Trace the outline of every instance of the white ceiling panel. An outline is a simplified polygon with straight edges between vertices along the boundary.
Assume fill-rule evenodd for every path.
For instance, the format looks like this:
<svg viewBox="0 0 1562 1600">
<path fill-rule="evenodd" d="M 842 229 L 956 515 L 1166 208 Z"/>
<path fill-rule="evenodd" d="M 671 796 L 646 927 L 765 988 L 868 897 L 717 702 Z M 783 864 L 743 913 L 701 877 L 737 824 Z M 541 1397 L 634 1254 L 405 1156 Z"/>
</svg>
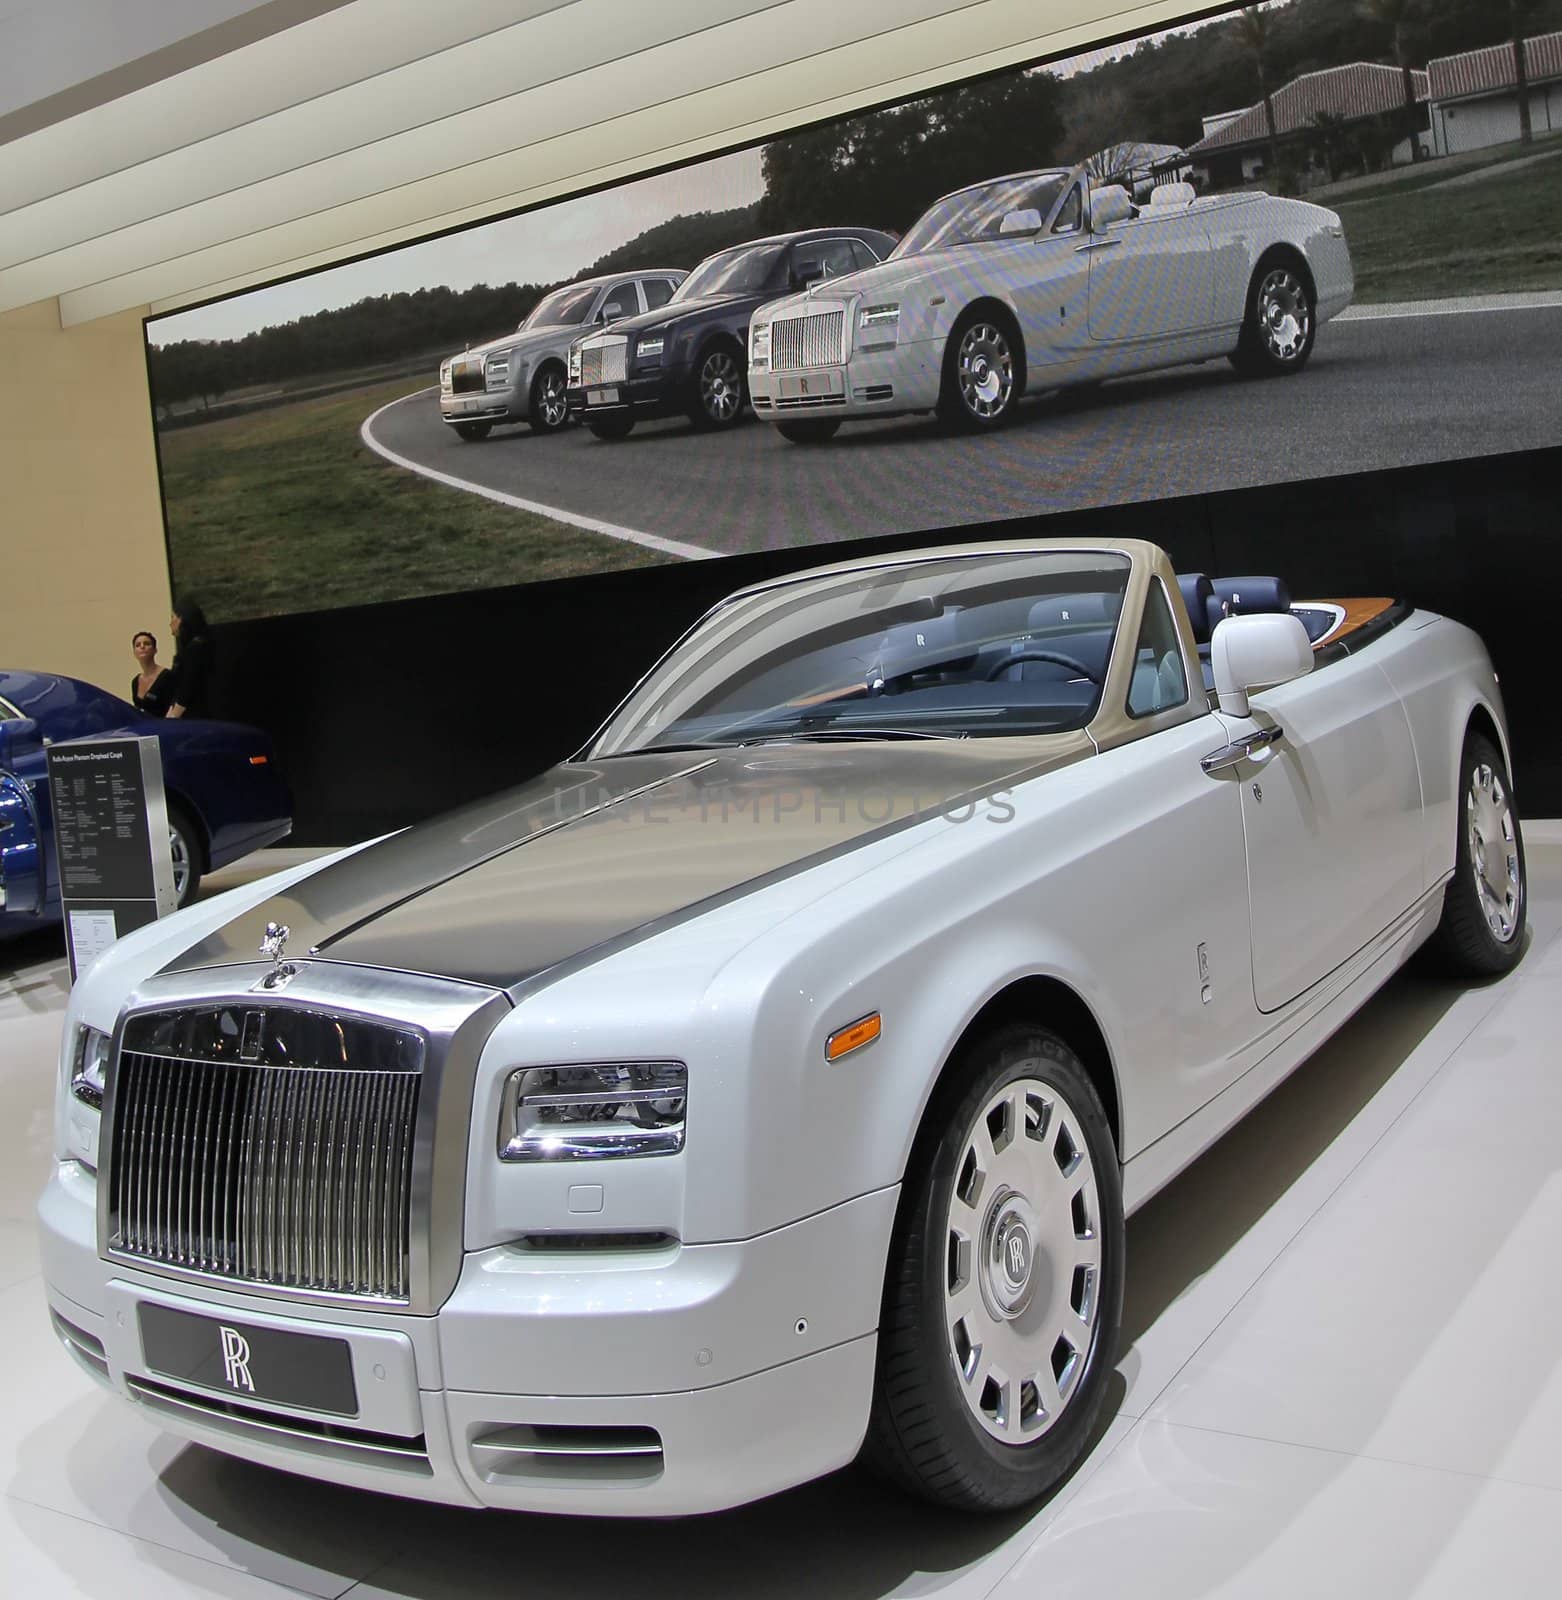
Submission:
<svg viewBox="0 0 1562 1600">
<path fill-rule="evenodd" d="M 422 0 L 359 1 L 0 148 L 0 311 L 55 295 L 67 325 L 148 303 L 167 309 L 366 252 L 979 72 L 1165 22 L 1186 11 L 1190 0 L 854 0 L 659 0 L 655 5 L 613 0 L 429 6 Z M 94 122 L 99 138 L 112 123 L 121 135 L 116 158 L 73 125 Z M 13 158 L 25 149 L 32 159 L 19 179 Z"/>
</svg>

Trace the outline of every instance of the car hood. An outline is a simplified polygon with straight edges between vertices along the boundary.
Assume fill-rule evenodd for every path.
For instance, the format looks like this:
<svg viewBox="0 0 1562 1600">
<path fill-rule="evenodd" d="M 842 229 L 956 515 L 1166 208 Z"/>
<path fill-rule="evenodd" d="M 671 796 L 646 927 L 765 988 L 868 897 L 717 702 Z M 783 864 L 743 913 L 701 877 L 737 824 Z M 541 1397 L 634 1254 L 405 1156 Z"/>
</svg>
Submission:
<svg viewBox="0 0 1562 1600">
<path fill-rule="evenodd" d="M 567 345 L 580 335 L 580 329 L 564 325 L 550 325 L 521 332 L 514 331 L 483 343 L 471 345 L 463 351 L 454 352 L 448 359 L 456 359 L 463 355 L 478 356 L 504 349 L 519 350 L 524 354 L 530 349 L 545 346 Z"/>
<path fill-rule="evenodd" d="M 773 301 L 765 309 L 769 319 L 805 311 L 812 302 L 831 302 L 858 297 L 871 301 L 884 297 L 904 296 L 922 291 L 929 295 L 947 289 L 953 280 L 969 276 L 970 254 L 958 249 L 933 251 L 886 261 L 874 266 L 815 283 L 808 290 Z"/>
<path fill-rule="evenodd" d="M 759 746 L 732 750 L 654 753 L 558 766 L 525 786 L 401 833 L 328 866 L 240 914 L 189 948 L 162 970 L 168 973 L 254 963 L 267 922 L 290 928 L 287 955 L 418 972 L 510 989 L 623 947 L 726 900 L 914 825 L 952 825 L 1019 782 L 1080 759 L 1093 748 L 1083 733 L 1039 738 Z"/>
</svg>

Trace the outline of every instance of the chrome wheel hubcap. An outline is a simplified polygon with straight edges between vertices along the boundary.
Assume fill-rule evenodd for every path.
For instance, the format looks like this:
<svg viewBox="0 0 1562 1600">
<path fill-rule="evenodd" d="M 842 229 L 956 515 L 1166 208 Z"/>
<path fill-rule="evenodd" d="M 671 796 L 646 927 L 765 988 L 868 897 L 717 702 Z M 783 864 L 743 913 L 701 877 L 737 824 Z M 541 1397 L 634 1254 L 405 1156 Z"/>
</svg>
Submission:
<svg viewBox="0 0 1562 1600">
<path fill-rule="evenodd" d="M 1297 275 L 1285 268 L 1270 273 L 1263 282 L 1259 298 L 1259 324 L 1269 352 L 1279 362 L 1288 363 L 1297 359 L 1306 348 L 1311 329 L 1311 314 L 1305 289 Z"/>
<path fill-rule="evenodd" d="M 946 1220 L 944 1307 L 950 1354 L 964 1400 L 981 1428 L 1001 1442 L 1020 1445 L 1044 1434 L 1059 1418 L 1087 1372 L 1097 1332 L 1101 1253 L 1098 1182 L 1078 1117 L 1057 1088 L 1038 1079 L 1022 1079 L 998 1089 L 966 1133 Z"/>
<path fill-rule="evenodd" d="M 714 421 L 723 422 L 731 420 L 737 412 L 741 396 L 741 381 L 736 362 L 730 355 L 718 351 L 705 362 L 701 375 L 701 388 L 702 402 L 707 413 Z"/>
<path fill-rule="evenodd" d="M 1523 885 L 1516 829 L 1511 803 L 1501 776 L 1487 763 L 1475 767 L 1466 799 L 1467 843 L 1478 901 L 1491 932 L 1501 943 L 1509 943 L 1517 933 Z"/>
<path fill-rule="evenodd" d="M 182 905 L 188 888 L 190 869 L 189 855 L 183 835 L 176 829 L 171 828 L 169 834 L 173 868 L 174 886 L 177 901 Z"/>
<path fill-rule="evenodd" d="M 549 427 L 558 427 L 564 422 L 567 411 L 566 389 L 563 378 L 554 372 L 544 377 L 539 398 L 539 408 L 543 422 Z"/>
<path fill-rule="evenodd" d="M 1014 370 L 1012 353 L 1002 332 L 993 324 L 977 323 L 967 330 L 961 341 L 957 357 L 958 380 L 963 401 L 969 411 L 978 418 L 989 420 L 1001 414 L 1008 404 L 1013 392 Z"/>
</svg>

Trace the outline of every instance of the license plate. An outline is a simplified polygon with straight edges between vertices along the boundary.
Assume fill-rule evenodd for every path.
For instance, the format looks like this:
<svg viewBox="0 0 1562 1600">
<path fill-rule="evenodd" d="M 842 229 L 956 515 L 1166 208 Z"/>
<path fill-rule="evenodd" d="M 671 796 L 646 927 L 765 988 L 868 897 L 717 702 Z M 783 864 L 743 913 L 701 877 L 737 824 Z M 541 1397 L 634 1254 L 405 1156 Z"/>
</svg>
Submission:
<svg viewBox="0 0 1562 1600">
<path fill-rule="evenodd" d="M 588 405 L 618 404 L 619 400 L 619 389 L 615 387 L 607 387 L 588 391 L 587 398 Z"/>
<path fill-rule="evenodd" d="M 345 1416 L 356 1416 L 358 1411 L 350 1348 L 341 1338 L 310 1335 L 184 1312 L 155 1304 L 142 1304 L 138 1310 L 143 1355 L 148 1368 L 160 1375 L 217 1392 L 236 1401 L 266 1401 Z"/>
<path fill-rule="evenodd" d="M 843 374 L 839 371 L 821 371 L 798 374 L 788 374 L 780 376 L 780 396 L 788 399 L 832 396 L 842 394 L 844 389 Z"/>
</svg>

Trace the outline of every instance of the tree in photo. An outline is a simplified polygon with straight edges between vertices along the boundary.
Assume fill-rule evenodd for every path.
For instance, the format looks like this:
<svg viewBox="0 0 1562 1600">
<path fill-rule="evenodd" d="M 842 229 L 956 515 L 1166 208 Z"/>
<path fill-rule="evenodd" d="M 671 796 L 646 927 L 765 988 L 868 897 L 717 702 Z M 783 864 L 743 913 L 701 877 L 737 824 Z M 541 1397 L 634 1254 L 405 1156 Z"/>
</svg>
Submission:
<svg viewBox="0 0 1562 1600">
<path fill-rule="evenodd" d="M 1507 8 L 1514 55 L 1520 122 L 1520 142 L 1527 145 L 1533 142 L 1533 132 L 1525 35 L 1533 5 L 1532 0 L 1508 0 Z"/>
<path fill-rule="evenodd" d="M 1419 136 L 1419 114 L 1409 42 L 1409 31 L 1425 0 L 1360 0 L 1362 14 L 1369 20 L 1379 24 L 1388 30 L 1394 59 L 1401 73 L 1403 89 L 1403 132 L 1409 143 L 1412 162 L 1420 160 L 1424 154 Z"/>
<path fill-rule="evenodd" d="M 1281 166 L 1269 68 L 1269 55 L 1272 25 L 1269 14 L 1264 7 L 1255 5 L 1242 8 L 1236 19 L 1238 35 L 1256 69 L 1259 91 L 1265 110 L 1265 123 L 1267 139 L 1267 158 L 1271 183 L 1277 183 Z"/>
</svg>

